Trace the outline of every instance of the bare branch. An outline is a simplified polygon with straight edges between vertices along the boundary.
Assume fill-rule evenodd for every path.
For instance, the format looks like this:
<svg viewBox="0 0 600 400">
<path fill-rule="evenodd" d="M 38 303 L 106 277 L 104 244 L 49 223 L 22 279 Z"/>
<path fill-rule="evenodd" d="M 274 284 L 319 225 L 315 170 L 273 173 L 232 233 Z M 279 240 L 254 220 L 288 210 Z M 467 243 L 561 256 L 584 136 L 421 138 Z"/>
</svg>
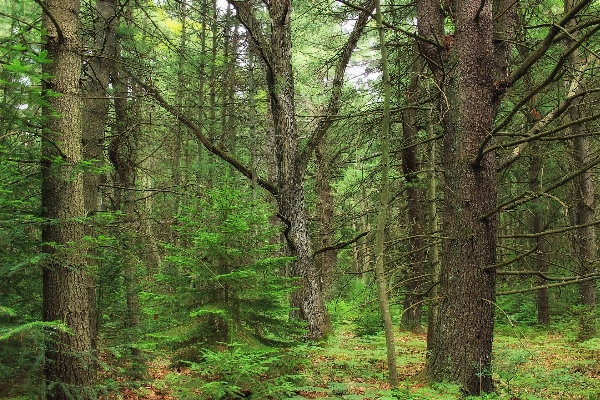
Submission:
<svg viewBox="0 0 600 400">
<path fill-rule="evenodd" d="M 600 274 L 593 274 L 593 275 L 576 279 L 555 283 L 554 284 L 540 285 L 525 289 L 520 289 L 509 291 L 501 292 L 497 292 L 495 296 L 500 296 L 530 292 L 548 288 L 559 287 L 573 284 L 577 284 L 588 281 L 600 279 Z"/>
<path fill-rule="evenodd" d="M 353 52 L 370 18 L 375 7 L 375 0 L 367 0 L 361 12 L 347 41 L 342 48 L 340 56 L 336 65 L 332 87 L 332 91 L 326 113 L 326 117 L 320 120 L 316 128 L 309 139 L 307 144 L 299 157 L 299 168 L 304 171 L 309 160 L 319 143 L 325 136 L 329 128 L 333 124 L 333 119 L 339 112 L 341 101 L 345 72 Z"/>
<path fill-rule="evenodd" d="M 203 134 L 201 129 L 178 109 L 170 104 L 159 92 L 155 87 L 143 81 L 138 77 L 128 71 L 128 75 L 150 95 L 160 106 L 183 124 L 190 129 L 190 130 L 204 146 L 207 150 L 231 165 L 235 169 L 251 180 L 256 179 L 257 184 L 262 187 L 276 197 L 278 194 L 278 188 L 272 183 L 256 174 L 256 172 L 247 167 L 234 157 L 221 148 L 216 146 Z"/>
<path fill-rule="evenodd" d="M 537 250 L 538 248 L 536 245 L 534 248 L 526 252 L 521 254 L 518 256 L 504 262 L 484 267 L 485 270 L 496 269 L 498 269 L 507 266 L 524 258 L 528 256 Z"/>
<path fill-rule="evenodd" d="M 530 68 L 545 54 L 554 42 L 555 37 L 561 32 L 561 27 L 565 27 L 567 23 L 574 19 L 580 11 L 592 3 L 592 0 L 581 0 L 555 24 L 551 26 L 549 31 L 545 38 L 539 45 L 537 49 L 531 53 L 529 57 L 520 64 L 511 74 L 508 79 L 507 86 L 512 86 L 521 78 L 525 75 Z"/>
<path fill-rule="evenodd" d="M 389 29 L 400 32 L 419 41 L 441 48 L 444 47 L 440 43 L 435 41 L 419 35 L 415 33 L 405 29 L 399 28 L 391 24 L 382 21 L 383 26 Z M 345 0 L 336 0 L 336 1 L 356 10 L 362 11 L 366 11 L 367 8 L 353 4 Z M 371 11 L 369 16 L 373 16 L 372 11 Z"/>
<path fill-rule="evenodd" d="M 499 163 L 497 170 L 500 171 L 508 167 L 518 159 L 528 144 L 532 141 L 552 134 L 566 128 L 566 126 L 547 131 L 543 131 L 544 128 L 563 114 L 567 110 L 574 100 L 584 95 L 600 91 L 600 89 L 594 89 L 587 91 L 577 91 L 578 84 L 574 86 L 566 99 L 531 128 L 526 137 L 507 143 L 490 146 L 483 151 L 483 154 L 502 148 L 506 148 L 512 146 L 517 146 L 512 152 Z M 598 118 L 598 116 L 594 116 L 585 119 L 592 120 Z"/>
<path fill-rule="evenodd" d="M 541 271 L 532 270 L 530 271 L 498 271 L 497 273 L 498 275 L 513 276 L 538 276 L 544 280 L 555 281 L 561 281 L 563 282 L 575 280 L 581 278 L 576 276 L 570 277 L 551 277 L 541 272 Z"/>
<path fill-rule="evenodd" d="M 528 233 L 509 235 L 497 236 L 502 239 L 515 238 L 535 238 L 555 234 L 562 233 L 583 228 L 600 224 L 600 220 L 596 221 L 590 223 L 584 224 L 565 227 L 552 230 L 548 230 L 536 233 Z"/>
<path fill-rule="evenodd" d="M 525 192 L 515 198 L 505 201 L 481 217 L 481 219 L 486 219 L 495 213 L 501 211 L 516 207 L 520 205 L 528 202 L 535 198 L 542 196 L 555 189 L 563 185 L 567 182 L 582 174 L 600 163 L 600 156 L 589 163 L 585 165 L 580 169 L 565 176 L 557 182 L 549 187 L 544 189 L 539 192 Z"/>
<path fill-rule="evenodd" d="M 254 43 L 260 56 L 269 70 L 272 70 L 272 52 L 271 47 L 263 31 L 263 29 L 260 23 L 256 18 L 253 11 L 252 2 L 248 1 L 244 1 L 228 0 L 234 7 L 236 9 L 238 18 L 247 30 L 253 43 Z"/>
<path fill-rule="evenodd" d="M 34 0 L 43 10 L 50 20 L 55 27 L 56 28 L 59 41 L 63 41 L 64 40 L 64 36 L 62 30 L 60 26 L 48 7 L 47 6 L 44 1 L 40 0 Z"/>
<path fill-rule="evenodd" d="M 349 240 L 344 242 L 339 243 L 316 250 L 313 254 L 313 257 L 321 253 L 328 251 L 336 250 L 344 248 L 351 244 L 356 242 L 361 238 L 369 234 L 370 232 L 371 231 L 367 231 L 361 233 L 352 239 Z"/>
</svg>

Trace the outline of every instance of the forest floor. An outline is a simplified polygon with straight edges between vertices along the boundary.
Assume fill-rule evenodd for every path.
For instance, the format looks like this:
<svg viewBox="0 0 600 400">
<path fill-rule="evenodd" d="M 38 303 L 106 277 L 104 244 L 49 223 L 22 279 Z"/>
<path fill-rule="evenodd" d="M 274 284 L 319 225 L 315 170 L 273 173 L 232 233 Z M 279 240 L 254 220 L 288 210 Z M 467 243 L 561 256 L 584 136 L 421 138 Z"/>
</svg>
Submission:
<svg viewBox="0 0 600 400">
<path fill-rule="evenodd" d="M 386 357 L 385 342 L 383 334 L 359 337 L 353 334 L 351 326 L 342 326 L 325 344 L 305 346 L 300 353 L 294 353 L 305 359 L 295 368 L 302 381 L 291 389 L 288 399 L 383 399 L 457 399 L 464 398 L 458 386 L 450 384 L 425 385 L 423 378 L 426 343 L 426 336 L 400 332 L 396 336 L 396 351 L 400 384 L 398 388 L 392 391 L 386 381 Z M 595 338 L 582 343 L 576 343 L 571 329 L 556 327 L 550 330 L 531 328 L 499 327 L 496 332 L 494 346 L 494 364 L 493 377 L 497 393 L 476 398 L 517 400 L 550 399 L 600 399 L 600 339 Z M 166 362 L 158 362 L 150 365 L 151 381 L 136 390 L 126 389 L 117 398 L 129 400 L 156 399 L 211 398 L 191 389 L 187 391 L 181 391 L 182 381 L 194 386 L 192 375 L 200 373 L 187 369 L 175 370 L 168 368 Z M 275 398 L 267 395 L 262 396 L 256 394 L 250 398 L 261 399 Z M 250 387 L 244 392 L 250 397 Z"/>
</svg>

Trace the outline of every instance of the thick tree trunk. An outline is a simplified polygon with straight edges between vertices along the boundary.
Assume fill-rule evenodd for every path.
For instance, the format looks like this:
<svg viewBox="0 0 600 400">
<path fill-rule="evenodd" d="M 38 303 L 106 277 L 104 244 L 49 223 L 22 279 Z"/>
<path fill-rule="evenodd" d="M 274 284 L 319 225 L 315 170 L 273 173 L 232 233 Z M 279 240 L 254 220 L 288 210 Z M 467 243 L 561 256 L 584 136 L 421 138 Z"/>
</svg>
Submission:
<svg viewBox="0 0 600 400">
<path fill-rule="evenodd" d="M 494 265 L 496 260 L 497 214 L 483 218 L 496 205 L 496 167 L 493 151 L 478 158 L 480 148 L 489 138 L 499 98 L 495 83 L 506 77 L 507 70 L 499 60 L 505 60 L 506 54 L 501 57 L 494 51 L 501 47 L 494 43 L 492 8 L 490 3 L 477 0 L 462 0 L 451 4 L 455 30 L 454 35 L 444 35 L 443 20 L 439 1 L 425 0 L 417 3 L 419 31 L 421 35 L 444 45 L 443 50 L 434 44 L 421 43 L 421 51 L 425 53 L 444 93 L 441 101 L 444 135 L 444 212 L 442 221 L 444 234 L 436 325 L 430 335 L 428 342 L 427 374 L 431 381 L 448 381 L 460 383 L 466 392 L 473 394 L 492 391 L 491 365 L 496 275 L 494 270 L 486 267 Z M 504 10 L 510 14 L 514 7 L 509 4 Z"/>
<path fill-rule="evenodd" d="M 43 250 L 48 256 L 43 273 L 44 321 L 61 321 L 70 329 L 69 334 L 53 328 L 47 331 L 45 371 L 48 399 L 65 399 L 74 397 L 84 399 L 96 398 L 92 386 L 95 381 L 95 372 L 92 357 L 92 336 L 90 324 L 89 276 L 86 271 L 85 248 L 83 244 L 84 228 L 81 219 L 85 216 L 83 176 L 78 169 L 82 160 L 81 95 L 79 84 L 82 65 L 78 27 L 80 0 L 49 0 L 44 3 L 46 8 L 42 21 L 46 40 L 45 49 L 51 62 L 43 66 L 44 73 L 51 77 L 45 82 L 45 90 L 60 94 L 46 97 L 47 104 L 43 110 L 46 127 L 42 141 L 42 203 L 43 215 L 48 223 L 42 227 Z"/>
</svg>

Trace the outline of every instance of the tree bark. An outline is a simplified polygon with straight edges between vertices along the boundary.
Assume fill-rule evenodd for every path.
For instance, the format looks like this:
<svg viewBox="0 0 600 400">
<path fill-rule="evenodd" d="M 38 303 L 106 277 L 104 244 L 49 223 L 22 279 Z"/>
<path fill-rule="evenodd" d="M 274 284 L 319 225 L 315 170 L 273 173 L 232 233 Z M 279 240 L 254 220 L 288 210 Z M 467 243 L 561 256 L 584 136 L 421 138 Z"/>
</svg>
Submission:
<svg viewBox="0 0 600 400">
<path fill-rule="evenodd" d="M 501 94 L 498 90 L 498 82 L 507 79 L 506 55 L 499 57 L 498 52 L 505 53 L 499 43 L 494 41 L 494 23 L 491 3 L 477 0 L 465 0 L 454 2 L 448 11 L 454 22 L 455 30 L 453 35 L 444 35 L 442 10 L 438 1 L 426 0 L 416 3 L 419 34 L 441 45 L 420 42 L 421 52 L 425 55 L 443 93 L 441 104 L 444 135 L 444 199 L 442 261 L 439 283 L 439 303 L 435 326 L 428 339 L 427 375 L 432 382 L 447 381 L 459 383 L 469 395 L 492 391 L 491 365 L 496 275 L 494 270 L 483 267 L 495 264 L 498 218 L 496 214 L 483 218 L 496 204 L 496 168 L 494 154 L 490 152 L 478 158 L 479 148 L 488 141 Z M 502 2 L 504 6 L 500 7 L 505 14 L 513 15 L 514 3 Z"/>
<path fill-rule="evenodd" d="M 533 192 L 539 192 L 542 188 L 541 178 L 543 169 L 543 153 L 541 144 L 536 141 L 531 144 L 531 156 L 529 168 L 529 190 Z M 550 325 L 550 314 L 548 290 L 546 287 L 537 291 L 537 318 L 538 324 L 546 326 Z M 546 259 L 546 239 L 541 236 L 537 236 L 533 239 L 537 248 L 535 259 L 536 265 L 536 270 L 543 274 L 548 273 L 548 267 Z M 545 231 L 541 198 L 532 199 L 532 210 L 531 210 L 532 228 L 533 234 Z M 538 285 L 542 285 L 546 282 L 542 277 L 537 277 Z"/>
<path fill-rule="evenodd" d="M 319 246 L 323 248 L 330 246 L 333 242 L 335 230 L 334 225 L 334 198 L 330 181 L 331 169 L 331 165 L 327 149 L 326 141 L 321 141 L 315 152 L 315 161 L 316 165 L 315 176 L 315 188 L 317 199 L 316 209 L 318 224 L 318 234 L 317 234 Z M 334 268 L 337 261 L 337 250 L 333 249 L 317 255 L 316 260 L 323 288 L 323 292 L 326 297 L 331 293 L 334 279 L 333 278 Z"/>
<path fill-rule="evenodd" d="M 95 373 L 92 357 L 92 334 L 90 324 L 89 276 L 86 270 L 85 247 L 83 243 L 84 226 L 81 220 L 85 217 L 83 175 L 79 169 L 83 157 L 81 118 L 81 91 L 79 85 L 82 65 L 78 27 L 80 4 L 79 0 L 47 0 L 45 4 L 42 22 L 43 30 L 46 34 L 44 48 L 52 62 L 43 65 L 43 71 L 49 78 L 45 82 L 45 94 L 60 94 L 48 96 L 43 111 L 45 127 L 42 143 L 42 202 L 43 216 L 47 222 L 42 228 L 43 252 L 47 254 L 47 261 L 43 270 L 43 317 L 45 321 L 60 321 L 70 329 L 69 333 L 54 329 L 49 329 L 46 336 L 46 353 L 45 370 L 47 398 L 60 400 L 75 397 L 83 399 L 96 399 L 94 391 Z"/>
<path fill-rule="evenodd" d="M 294 81 L 291 60 L 291 0 L 272 1 L 268 7 L 271 23 L 269 35 L 265 35 L 260 25 L 254 16 L 251 3 L 243 2 L 231 2 L 236 8 L 241 23 L 245 25 L 264 63 L 275 132 L 275 161 L 277 168 L 277 198 L 279 216 L 286 226 L 284 234 L 286 238 L 288 254 L 296 258 L 290 269 L 290 276 L 300 277 L 299 288 L 291 295 L 291 306 L 296 309 L 293 315 L 307 322 L 307 338 L 317 340 L 325 337 L 331 330 L 331 322 L 325 305 L 322 287 L 313 254 L 313 244 L 309 234 L 304 188 L 304 171 L 299 164 L 298 133 L 295 115 L 294 90 Z"/>
<path fill-rule="evenodd" d="M 418 104 L 419 81 L 418 77 L 421 70 L 421 63 L 414 59 L 412 74 L 405 101 L 407 108 L 402 111 L 402 127 L 404 146 L 402 153 L 402 170 L 406 183 L 407 217 L 408 221 L 409 249 L 411 255 L 408 259 L 408 264 L 405 274 L 406 283 L 405 290 L 404 309 L 401 322 L 403 329 L 419 333 L 423 331 L 421 319 L 422 315 L 422 302 L 425 279 L 425 269 L 426 253 L 424 247 L 425 220 L 424 203 L 424 185 L 418 175 L 420 168 L 417 152 L 417 146 L 410 146 L 416 143 L 418 130 L 417 123 L 417 110 L 409 107 Z"/>
<path fill-rule="evenodd" d="M 585 276 L 593 272 L 597 252 L 595 219 L 595 191 L 593 171 L 590 169 L 575 177 L 573 181 L 574 205 L 570 210 L 573 225 L 588 225 L 573 232 L 573 244 L 577 269 L 580 275 Z M 579 291 L 580 303 L 584 308 L 580 316 L 580 327 L 578 339 L 582 341 L 592 338 L 596 333 L 597 285 L 595 280 L 579 283 Z M 589 135 L 580 135 L 585 128 L 580 124 L 573 124 L 569 129 L 571 135 L 576 136 L 573 140 L 573 160 L 576 169 L 588 163 L 593 160 Z M 574 50 L 569 57 L 570 73 L 566 82 L 567 87 L 571 87 L 581 78 L 580 71 L 583 67 L 578 50 Z M 573 101 L 567 113 L 569 121 L 576 121 L 582 118 L 582 98 L 580 97 Z M 576 2 L 572 0 L 565 0 L 565 14 L 575 7 Z M 577 19 L 573 19 L 567 24 L 567 28 L 577 23 Z M 574 40 L 570 38 L 567 42 L 567 47 L 573 44 Z M 579 84 L 577 90 L 583 90 Z"/>
<path fill-rule="evenodd" d="M 376 18 L 381 56 L 381 64 L 384 94 L 383 113 L 381 125 L 381 178 L 380 203 L 377 224 L 375 251 L 375 274 L 377 285 L 379 307 L 385 332 L 388 369 L 388 380 L 390 387 L 394 388 L 398 386 L 398 376 L 395 349 L 395 341 L 393 327 L 388 298 L 388 286 L 384 268 L 385 260 L 384 244 L 389 202 L 389 191 L 390 153 L 389 149 L 390 133 L 390 109 L 391 87 L 388 66 L 388 56 L 380 0 L 375 0 Z"/>
<path fill-rule="evenodd" d="M 109 110 L 109 103 L 108 90 L 112 65 L 116 51 L 116 38 L 115 34 L 116 18 L 116 0 L 98 0 L 95 7 L 94 22 L 93 52 L 88 64 L 84 86 L 83 116 L 82 121 L 83 158 L 87 161 L 94 160 L 94 167 L 102 167 L 104 160 L 104 136 Z M 94 216 L 100 207 L 101 200 L 99 190 L 100 174 L 94 171 L 84 173 L 84 201 L 85 213 L 88 218 Z M 96 358 L 99 323 L 98 318 L 96 280 L 95 274 L 89 273 L 90 280 L 88 290 L 90 305 L 90 325 L 93 353 Z M 85 224 L 85 235 L 94 238 L 96 234 L 94 224 Z M 89 261 L 95 264 L 96 260 L 92 257 Z"/>
</svg>

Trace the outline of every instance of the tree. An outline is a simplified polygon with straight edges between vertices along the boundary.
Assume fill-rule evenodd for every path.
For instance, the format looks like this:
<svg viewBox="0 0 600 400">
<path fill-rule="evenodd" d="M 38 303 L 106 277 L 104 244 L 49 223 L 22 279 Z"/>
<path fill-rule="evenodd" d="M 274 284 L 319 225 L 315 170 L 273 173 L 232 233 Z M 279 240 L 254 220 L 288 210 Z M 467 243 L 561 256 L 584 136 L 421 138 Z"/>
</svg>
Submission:
<svg viewBox="0 0 600 400">
<path fill-rule="evenodd" d="M 47 220 L 42 229 L 43 251 L 46 255 L 43 278 L 44 288 L 44 321 L 60 321 L 69 330 L 49 329 L 47 335 L 45 372 L 49 399 L 95 398 L 92 386 L 96 380 L 91 356 L 92 344 L 90 324 L 89 278 L 86 269 L 85 248 L 83 242 L 84 231 L 83 220 L 85 213 L 81 163 L 82 159 L 81 94 L 79 83 L 82 66 L 78 26 L 80 6 L 79 0 L 51 0 L 43 3 L 44 50 L 52 62 L 44 65 L 44 71 L 49 77 L 45 84 L 46 104 L 43 109 L 45 124 L 42 141 L 42 201 L 43 217 Z"/>
<path fill-rule="evenodd" d="M 92 219 L 99 210 L 100 196 L 99 190 L 100 176 L 97 169 L 102 167 L 104 159 L 103 149 L 106 124 L 108 119 L 110 103 L 108 93 L 112 64 L 115 60 L 116 46 L 115 26 L 116 22 L 116 0 L 98 0 L 92 9 L 92 33 L 86 38 L 90 42 L 91 54 L 87 64 L 88 69 L 84 73 L 82 121 L 82 134 L 83 156 L 85 160 L 93 163 L 94 169 L 83 174 L 85 216 Z M 97 350 L 98 333 L 97 286 L 95 273 L 90 273 L 89 291 L 88 295 L 90 303 L 90 323 L 92 346 L 93 352 Z M 96 236 L 94 224 L 85 224 L 85 234 L 92 238 Z M 88 261 L 93 265 L 96 260 L 91 256 Z"/>
<path fill-rule="evenodd" d="M 566 175 L 536 193 L 524 193 L 496 205 L 497 173 L 517 160 L 526 144 L 564 128 L 546 129 L 547 125 L 556 121 L 582 94 L 572 90 L 521 138 L 494 144 L 502 130 L 515 120 L 515 116 L 531 99 L 558 79 L 569 56 L 600 28 L 594 20 L 568 25 L 591 2 L 583 0 L 574 5 L 540 38 L 532 51 L 517 65 L 511 68 L 512 56 L 510 44 L 516 20 L 516 3 L 496 1 L 492 4 L 470 1 L 446 4 L 444 11 L 437 1 L 418 2 L 417 9 L 421 52 L 425 56 L 443 94 L 440 104 L 444 134 L 444 210 L 442 226 L 444 233 L 439 293 L 440 298 L 438 314 L 428 342 L 430 351 L 427 368 L 431 380 L 448 380 L 460 383 L 470 393 L 492 390 L 490 370 L 495 294 L 495 271 L 506 263 L 496 264 L 498 213 L 509 208 L 513 209 L 562 186 L 600 162 L 595 159 L 574 172 Z M 494 122 L 505 93 L 516 85 L 549 52 L 555 56 L 540 83 L 519 95 L 512 108 L 508 107 L 494 127 Z M 561 51 L 556 43 L 581 31 L 581 38 Z M 501 148 L 512 148 L 512 152 L 496 165 L 493 154 Z M 446 12 L 454 33 L 449 35 L 443 30 Z M 511 274 L 530 274 L 530 272 L 507 272 Z"/>
<path fill-rule="evenodd" d="M 444 134 L 444 210 L 442 222 L 445 239 L 442 245 L 442 261 L 439 282 L 439 302 L 435 319 L 437 324 L 429 334 L 428 345 L 427 375 L 431 381 L 451 381 L 460 383 L 469 394 L 492 391 L 491 366 L 496 274 L 494 269 L 485 267 L 495 265 L 498 218 L 496 214 L 486 215 L 496 207 L 496 167 L 493 152 L 478 158 L 481 144 L 487 141 L 507 79 L 509 47 L 504 40 L 494 40 L 494 29 L 504 33 L 503 39 L 508 39 L 514 22 L 515 6 L 509 2 L 494 1 L 494 10 L 503 10 L 495 21 L 491 3 L 472 0 L 454 2 L 444 11 L 439 1 L 427 0 L 417 3 L 418 32 L 424 39 L 419 42 L 423 56 L 427 59 L 442 93 L 440 101 Z M 444 15 L 446 11 L 454 29 L 453 34 L 444 34 Z"/>
<path fill-rule="evenodd" d="M 394 334 L 388 299 L 388 286 L 384 268 L 385 260 L 384 245 L 389 203 L 389 193 L 390 153 L 389 149 L 390 115 L 390 107 L 391 87 L 388 66 L 388 56 L 380 0 L 375 0 L 376 19 L 379 36 L 379 42 L 381 49 L 381 64 L 384 94 L 383 113 L 381 125 L 381 147 L 382 151 L 381 162 L 381 195 L 377 225 L 375 249 L 375 273 L 378 293 L 379 307 L 385 332 L 388 368 L 388 377 L 389 383 L 392 388 L 398 386 L 398 374 L 396 364 L 396 360 Z"/>
<path fill-rule="evenodd" d="M 570 211 L 573 226 L 583 225 L 582 227 L 573 233 L 573 245 L 577 263 L 577 271 L 582 276 L 587 276 L 593 269 L 593 265 L 597 255 L 595 213 L 593 206 L 595 201 L 595 184 L 592 171 L 588 170 L 575 177 L 573 190 L 574 204 Z M 579 121 L 584 115 L 583 105 L 584 97 L 576 98 L 568 111 L 568 119 L 572 124 L 569 129 L 570 133 L 573 138 L 573 159 L 575 168 L 589 164 L 592 160 L 592 153 L 590 136 L 582 133 L 585 128 Z M 595 315 L 597 307 L 597 284 L 593 280 L 580 283 L 579 288 L 580 301 L 584 308 L 579 335 L 580 340 L 588 340 L 596 334 L 596 319 Z M 569 92 L 581 93 L 584 89 L 580 84 L 586 65 L 580 59 L 580 53 L 576 47 L 570 54 L 568 60 L 570 71 L 566 84 L 570 87 Z M 566 14 L 575 6 L 575 2 L 571 0 L 565 0 L 564 6 Z M 578 22 L 575 17 L 567 25 L 567 29 L 575 26 Z M 577 37 L 567 39 L 567 47 L 572 47 Z"/>
<path fill-rule="evenodd" d="M 409 250 L 411 254 L 408 258 L 408 266 L 405 281 L 406 292 L 402 317 L 402 328 L 415 332 L 421 332 L 422 301 L 425 279 L 425 265 L 426 253 L 424 235 L 426 227 L 425 222 L 426 211 L 424 207 L 425 192 L 423 182 L 419 178 L 420 166 L 416 146 L 418 129 L 416 108 L 419 100 L 419 75 L 422 69 L 422 63 L 418 54 L 413 63 L 412 72 L 406 95 L 406 108 L 401 114 L 404 145 L 402 152 L 402 168 L 406 185 L 408 230 L 409 240 Z"/>
<path fill-rule="evenodd" d="M 290 271 L 291 276 L 302 277 L 300 288 L 292 294 L 292 306 L 297 308 L 297 317 L 306 321 L 308 330 L 307 337 L 314 339 L 323 338 L 331 331 L 331 323 L 325 306 L 322 286 L 319 281 L 317 266 L 313 257 L 313 243 L 309 234 L 307 213 L 304 195 L 304 172 L 299 163 L 299 141 L 295 113 L 294 94 L 294 80 L 291 61 L 291 1 L 285 0 L 270 3 L 268 10 L 271 20 L 270 33 L 266 36 L 254 14 L 252 3 L 233 2 L 241 21 L 247 29 L 264 63 L 271 109 L 275 130 L 275 157 L 277 168 L 277 188 L 278 216 L 286 224 L 285 235 L 289 255 L 296 257 Z"/>
</svg>

